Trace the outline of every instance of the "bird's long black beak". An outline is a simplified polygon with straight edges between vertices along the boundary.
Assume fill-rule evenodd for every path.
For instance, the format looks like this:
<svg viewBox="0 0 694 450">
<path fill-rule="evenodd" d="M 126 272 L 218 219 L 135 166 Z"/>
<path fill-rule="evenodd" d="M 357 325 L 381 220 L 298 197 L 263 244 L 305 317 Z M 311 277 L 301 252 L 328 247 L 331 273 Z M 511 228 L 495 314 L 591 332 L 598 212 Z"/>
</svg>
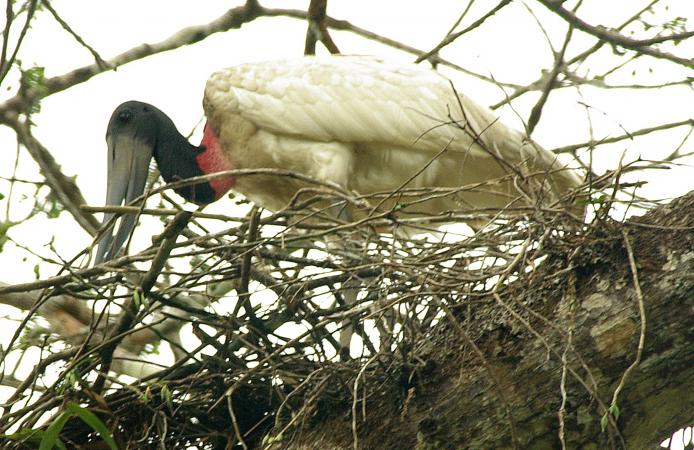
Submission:
<svg viewBox="0 0 694 450">
<path fill-rule="evenodd" d="M 128 130 L 118 130 L 121 132 L 111 132 L 107 133 L 108 162 L 106 205 L 115 205 L 128 204 L 143 193 L 147 178 L 149 165 L 153 154 L 153 145 Z M 125 214 L 120 219 L 120 224 L 114 237 L 114 225 L 108 228 L 98 245 L 95 264 L 115 258 L 135 226 L 136 214 Z M 102 225 L 106 223 L 115 215 L 112 213 L 105 213 Z"/>
</svg>

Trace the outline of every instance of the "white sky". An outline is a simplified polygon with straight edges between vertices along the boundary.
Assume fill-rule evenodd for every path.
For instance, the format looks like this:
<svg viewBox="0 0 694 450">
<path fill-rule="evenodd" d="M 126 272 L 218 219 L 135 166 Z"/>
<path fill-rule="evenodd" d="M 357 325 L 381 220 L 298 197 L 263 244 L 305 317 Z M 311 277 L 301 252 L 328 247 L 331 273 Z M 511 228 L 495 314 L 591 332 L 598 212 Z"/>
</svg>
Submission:
<svg viewBox="0 0 694 450">
<path fill-rule="evenodd" d="M 265 18 L 246 25 L 241 29 L 215 35 L 203 42 L 125 66 L 43 100 L 41 113 L 33 117 L 35 135 L 52 153 L 68 176 L 74 174 L 89 204 L 102 205 L 105 193 L 105 129 L 112 110 L 124 100 L 136 99 L 152 103 L 167 112 L 185 135 L 202 118 L 201 94 L 208 75 L 219 68 L 250 61 L 295 57 L 302 55 L 306 23 L 285 18 Z M 106 60 L 143 42 L 155 43 L 186 26 L 207 22 L 221 15 L 233 3 L 226 0 L 187 1 L 157 0 L 94 1 L 90 0 L 55 0 L 51 3 L 66 21 Z M 497 80 L 521 84 L 534 81 L 552 61 L 552 55 L 540 30 L 519 0 L 500 12 L 486 25 L 442 51 L 442 56 L 476 72 L 493 75 Z M 465 2 L 442 0 L 423 2 L 396 0 L 331 0 L 328 7 L 328 14 L 426 51 L 439 42 L 461 12 Z M 593 106 L 594 136 L 601 138 L 651 126 L 692 117 L 693 94 L 690 88 L 682 86 L 665 90 L 609 90 L 583 87 L 581 101 Z M 30 31 L 20 56 L 24 66 L 45 66 L 47 78 L 93 62 L 92 56 L 58 25 L 47 12 L 42 12 Z M 575 88 L 551 95 L 533 139 L 550 148 L 588 140 L 588 125 Z M 92 239 L 64 212 L 59 220 L 32 219 L 30 223 L 13 228 L 9 235 L 41 255 L 52 256 L 46 245 L 55 234 L 55 249 L 66 260 L 88 245 Z M 658 158 L 670 152 L 682 139 L 686 130 L 682 128 L 632 142 L 625 141 L 600 151 L 595 160 L 601 168 L 613 168 L 624 149 L 630 157 Z M 686 78 L 686 71 L 672 63 L 652 62 L 638 65 L 609 80 L 612 84 L 651 83 Z M 614 25 L 635 12 L 645 2 L 591 0 L 578 14 L 590 23 Z M 8 243 L 0 256 L 3 282 L 14 283 L 34 280 L 36 259 Z M 344 32 L 331 32 L 342 53 L 378 55 L 390 59 L 412 61 L 414 57 Z M 694 188 L 694 169 L 684 166 L 659 177 L 647 193 L 656 197 L 678 196 Z M 504 97 L 498 88 L 444 69 L 455 81 L 458 89 L 483 104 L 492 104 Z M 558 48 L 566 29 L 565 23 L 533 2 L 529 2 Z M 0 126 L 0 141 L 5 163 L 0 166 L 0 176 L 10 177 L 16 145 L 12 131 Z M 18 177 L 39 180 L 36 164 L 24 152 L 20 157 Z M 672 1 L 668 12 L 656 10 L 669 16 L 694 16 L 690 1 Z M 22 217 L 32 202 L 22 201 L 15 192 L 10 209 L 10 219 Z M 533 93 L 514 103 L 515 108 L 525 119 L 539 96 Z M 304 9 L 309 1 L 262 1 L 263 6 Z M 16 72 L 4 82 L 0 102 L 16 94 Z M 568 54 L 587 48 L 593 40 L 578 32 Z M 509 108 L 501 109 L 502 120 L 520 127 L 517 117 Z M 140 227 L 137 239 L 144 246 L 156 229 Z M 42 278 L 55 274 L 55 266 L 41 266 Z M 678 55 L 694 55 L 690 41 L 689 49 L 677 48 Z M 473 8 L 465 23 L 479 16 L 480 8 Z M 5 219 L 6 202 L 0 202 L 0 221 Z M 210 212 L 228 207 L 223 201 L 211 207 Z M 6 195 L 9 184 L 0 180 L 0 192 Z M 481 8 L 490 8 L 491 2 L 477 2 Z"/>
</svg>

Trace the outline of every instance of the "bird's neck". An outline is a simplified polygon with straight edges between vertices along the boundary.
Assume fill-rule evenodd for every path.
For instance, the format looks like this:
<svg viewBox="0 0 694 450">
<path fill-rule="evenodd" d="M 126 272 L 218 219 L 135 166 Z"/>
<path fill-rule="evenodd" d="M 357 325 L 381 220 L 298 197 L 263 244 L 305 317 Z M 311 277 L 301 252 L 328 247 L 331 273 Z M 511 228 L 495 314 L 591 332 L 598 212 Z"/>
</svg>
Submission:
<svg viewBox="0 0 694 450">
<path fill-rule="evenodd" d="M 160 131 L 154 153 L 154 157 L 156 161 L 163 179 L 168 183 L 231 169 L 231 167 L 224 159 L 214 133 L 206 126 L 204 136 L 200 146 L 191 145 L 177 130 L 164 129 Z M 187 200 L 199 204 L 206 204 L 217 200 L 227 192 L 233 184 L 233 177 L 224 177 L 176 189 L 176 192 Z"/>
<path fill-rule="evenodd" d="M 230 170 L 234 168 L 225 157 L 215 132 L 207 122 L 204 127 L 204 132 L 200 147 L 203 151 L 196 156 L 197 165 L 203 173 L 210 174 Z M 222 177 L 210 180 L 209 184 L 215 193 L 215 200 L 224 195 L 235 183 L 234 177 Z"/>
<path fill-rule="evenodd" d="M 162 178 L 168 183 L 232 169 L 231 165 L 227 163 L 223 156 L 216 136 L 210 127 L 206 125 L 204 135 L 199 147 L 192 144 L 174 128 L 170 130 L 165 126 L 160 129 L 154 153 Z M 224 177 L 197 184 L 176 189 L 177 193 L 188 201 L 199 204 L 211 203 L 224 195 L 234 185 L 234 179 L 230 177 Z"/>
</svg>

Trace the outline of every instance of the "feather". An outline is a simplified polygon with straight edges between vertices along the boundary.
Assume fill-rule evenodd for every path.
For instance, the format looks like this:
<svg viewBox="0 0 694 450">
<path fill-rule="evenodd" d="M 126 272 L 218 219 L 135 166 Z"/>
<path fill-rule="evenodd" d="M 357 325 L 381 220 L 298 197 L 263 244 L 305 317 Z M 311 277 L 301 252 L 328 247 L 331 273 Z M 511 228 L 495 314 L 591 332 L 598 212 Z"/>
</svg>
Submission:
<svg viewBox="0 0 694 450">
<path fill-rule="evenodd" d="M 532 202 L 517 189 L 519 175 L 534 175 L 542 196 L 554 201 L 582 182 L 576 171 L 565 168 L 552 153 L 525 138 L 522 133 L 501 123 L 492 112 L 454 89 L 448 79 L 436 72 L 414 65 L 389 63 L 370 57 L 316 57 L 242 65 L 215 72 L 208 81 L 205 89 L 204 106 L 209 123 L 217 132 L 228 159 L 237 168 L 275 167 L 294 170 L 321 180 L 333 182 L 361 194 L 393 190 L 412 178 L 407 187 L 423 188 L 454 187 L 487 183 L 482 189 L 464 191 L 448 197 L 419 204 L 412 211 L 429 213 L 451 210 L 527 205 Z M 270 209 L 280 209 L 299 188 L 296 184 L 268 177 L 262 180 L 239 182 L 234 188 L 252 198 L 262 198 L 261 204 Z"/>
</svg>

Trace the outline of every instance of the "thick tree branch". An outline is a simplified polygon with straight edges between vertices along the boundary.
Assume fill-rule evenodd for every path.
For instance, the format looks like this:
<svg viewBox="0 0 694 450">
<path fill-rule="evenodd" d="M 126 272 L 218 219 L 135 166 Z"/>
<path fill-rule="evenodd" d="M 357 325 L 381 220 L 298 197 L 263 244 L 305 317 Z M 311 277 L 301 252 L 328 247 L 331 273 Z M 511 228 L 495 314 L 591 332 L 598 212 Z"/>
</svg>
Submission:
<svg viewBox="0 0 694 450">
<path fill-rule="evenodd" d="M 593 243 L 567 250 L 563 257 L 549 259 L 531 278 L 535 281 L 514 286 L 500 294 L 512 314 L 504 315 L 482 306 L 487 299 L 476 299 L 471 318 L 462 308 L 456 315 L 483 354 L 484 365 L 455 324 L 443 325 L 421 355 L 429 362 L 409 373 L 410 384 L 397 385 L 398 372 L 366 371 L 371 381 L 370 388 L 364 387 L 362 408 L 355 426 L 350 418 L 348 402 L 328 418 L 306 427 L 301 432 L 266 449 L 297 449 L 319 448 L 352 449 L 355 431 L 363 448 L 397 449 L 404 448 L 508 448 L 513 444 L 502 405 L 508 401 L 514 415 L 520 448 L 623 448 L 638 450 L 656 447 L 665 433 L 687 425 L 691 420 L 691 410 L 683 406 L 694 390 L 694 367 L 689 363 L 694 357 L 694 314 L 694 263 L 690 249 L 694 247 L 694 192 L 656 210 L 638 220 L 650 224 L 650 228 L 616 224 L 598 232 Z M 600 431 L 605 411 L 596 405 L 596 399 L 620 412 L 616 417 L 604 417 L 613 424 Z M 488 388 L 491 369 L 503 391 Z M 557 269 L 574 274 L 566 278 L 557 275 Z M 562 382 L 562 369 L 569 372 Z"/>
</svg>

